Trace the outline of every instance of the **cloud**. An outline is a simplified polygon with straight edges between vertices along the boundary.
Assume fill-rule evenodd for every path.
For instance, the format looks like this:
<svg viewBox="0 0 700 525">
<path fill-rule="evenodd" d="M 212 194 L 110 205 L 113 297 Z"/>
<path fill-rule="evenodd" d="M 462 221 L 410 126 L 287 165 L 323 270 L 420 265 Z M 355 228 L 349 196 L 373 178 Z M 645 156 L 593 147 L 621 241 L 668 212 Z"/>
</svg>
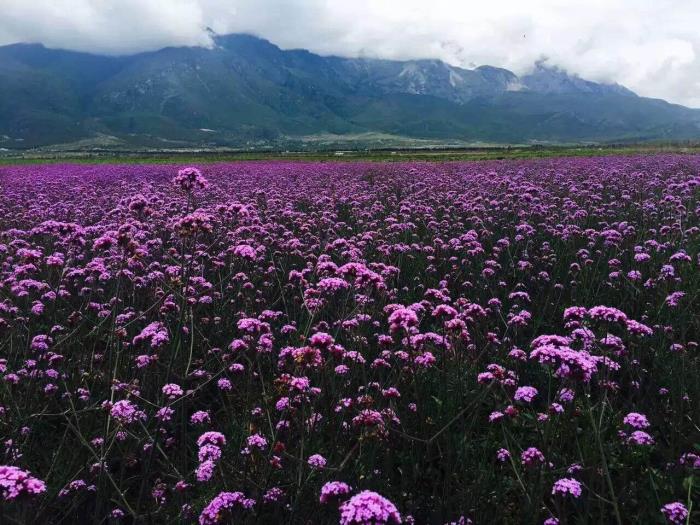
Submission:
<svg viewBox="0 0 700 525">
<path fill-rule="evenodd" d="M 686 0 L 589 0 L 583 3 L 566 0 L 477 0 L 354 0 L 350 2 L 337 0 L 30 0 L 4 0 L 0 20 L 0 44 L 16 42 L 40 42 L 44 45 L 96 53 L 125 54 L 173 45 L 211 45 L 207 27 L 218 33 L 249 32 L 263 37 L 284 48 L 306 48 L 316 53 L 401 59 L 418 58 L 437 58 L 465 67 L 486 64 L 505 67 L 523 74 L 536 60 L 546 57 L 549 63 L 593 80 L 621 83 L 639 93 L 700 108 L 700 3 Z"/>
</svg>

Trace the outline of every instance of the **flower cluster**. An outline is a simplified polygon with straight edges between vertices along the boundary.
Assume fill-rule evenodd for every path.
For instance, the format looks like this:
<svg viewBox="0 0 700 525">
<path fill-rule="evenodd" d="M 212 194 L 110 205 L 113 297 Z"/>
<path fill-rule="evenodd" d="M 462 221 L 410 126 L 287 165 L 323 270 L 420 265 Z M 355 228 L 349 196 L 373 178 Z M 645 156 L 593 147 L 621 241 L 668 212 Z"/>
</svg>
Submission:
<svg viewBox="0 0 700 525">
<path fill-rule="evenodd" d="M 399 524 L 402 522 L 400 514 L 394 504 L 382 496 L 374 492 L 365 490 L 357 494 L 345 502 L 340 507 L 340 525 L 372 525 Z"/>
<path fill-rule="evenodd" d="M 174 180 L 175 184 L 185 191 L 189 192 L 196 188 L 204 189 L 208 186 L 208 182 L 204 177 L 199 169 L 194 167 L 188 167 L 179 170 Z"/>
<path fill-rule="evenodd" d="M 39 495 L 47 490 L 44 482 L 34 477 L 28 472 L 13 466 L 0 466 L 0 493 L 4 500 L 12 500 L 24 495 L 29 496 Z"/>
<path fill-rule="evenodd" d="M 210 163 L 201 166 L 52 164 L 0 168 L 0 420 L 2 517 L 8 522 L 161 522 L 191 524 L 258 523 L 577 523 L 620 512 L 620 523 L 694 522 L 697 505 L 689 506 L 689 484 L 698 471 L 697 429 L 700 424 L 700 157 L 689 155 L 633 155 L 512 161 L 436 163 L 256 162 Z"/>
</svg>

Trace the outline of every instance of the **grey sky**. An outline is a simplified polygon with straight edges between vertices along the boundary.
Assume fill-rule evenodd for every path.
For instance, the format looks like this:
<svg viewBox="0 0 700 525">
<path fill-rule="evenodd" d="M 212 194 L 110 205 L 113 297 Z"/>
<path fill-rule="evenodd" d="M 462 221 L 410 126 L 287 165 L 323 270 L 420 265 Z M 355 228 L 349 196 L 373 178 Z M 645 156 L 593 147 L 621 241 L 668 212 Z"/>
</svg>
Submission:
<svg viewBox="0 0 700 525">
<path fill-rule="evenodd" d="M 592 80 L 620 82 L 638 93 L 700 108 L 700 2 L 693 0 L 597 0 L 575 1 L 553 0 L 429 0 L 347 0 L 0 0 L 0 44 L 19 42 L 41 42 L 48 46 L 100 53 L 122 54 L 155 49 L 168 45 L 210 45 L 207 26 L 219 33 L 249 32 L 262 36 L 283 48 L 302 47 L 321 54 L 358 55 L 387 58 L 438 58 L 467 68 L 483 64 L 506 67 L 522 74 L 537 60 L 546 56 L 549 62 Z"/>
</svg>

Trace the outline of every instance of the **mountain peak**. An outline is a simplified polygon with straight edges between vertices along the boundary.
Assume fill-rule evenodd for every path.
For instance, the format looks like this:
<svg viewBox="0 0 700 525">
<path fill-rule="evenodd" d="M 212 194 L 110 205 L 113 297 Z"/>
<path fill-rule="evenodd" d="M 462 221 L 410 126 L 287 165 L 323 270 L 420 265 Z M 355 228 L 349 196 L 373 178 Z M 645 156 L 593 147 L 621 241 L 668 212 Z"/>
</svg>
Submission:
<svg viewBox="0 0 700 525">
<path fill-rule="evenodd" d="M 255 35 L 247 33 L 234 33 L 232 34 L 219 35 L 217 34 L 213 35 L 214 42 L 219 46 L 226 48 L 234 48 L 245 47 L 255 49 L 264 49 L 270 51 L 282 51 L 279 47 L 265 39 Z"/>
<path fill-rule="evenodd" d="M 533 71 L 521 78 L 522 82 L 528 89 L 542 93 L 553 94 L 578 93 L 613 94 L 632 96 L 637 96 L 634 92 L 616 83 L 598 83 L 586 80 L 574 74 L 569 74 L 566 70 L 555 65 L 549 65 L 543 59 L 535 62 Z"/>
<path fill-rule="evenodd" d="M 212 31 L 213 48 L 171 48 L 119 57 L 47 49 L 40 45 L 19 45 L 0 47 L 0 147 L 13 148 L 86 140 L 101 144 L 102 137 L 125 144 L 139 144 L 155 147 L 236 145 L 250 147 L 300 140 L 294 137 L 377 134 L 440 141 L 475 141 L 508 143 L 593 141 L 630 139 L 691 138 L 700 136 L 700 112 L 640 97 L 618 85 L 591 82 L 541 62 L 521 78 L 506 69 L 485 65 L 468 70 L 434 59 L 396 60 L 318 56 L 306 50 L 283 50 L 271 42 L 249 34 L 215 35 Z"/>
</svg>

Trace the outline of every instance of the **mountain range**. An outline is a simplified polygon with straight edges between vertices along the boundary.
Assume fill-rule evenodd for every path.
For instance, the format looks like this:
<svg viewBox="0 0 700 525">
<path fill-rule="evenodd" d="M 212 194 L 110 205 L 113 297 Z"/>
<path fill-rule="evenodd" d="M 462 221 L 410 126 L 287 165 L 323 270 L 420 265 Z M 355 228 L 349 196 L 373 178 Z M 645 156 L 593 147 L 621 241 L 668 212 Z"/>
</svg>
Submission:
<svg viewBox="0 0 700 525">
<path fill-rule="evenodd" d="M 320 56 L 305 50 L 284 50 L 263 39 L 243 34 L 214 36 L 214 47 L 173 47 L 126 56 L 105 56 L 47 48 L 40 44 L 14 44 L 0 47 L 0 148 L 19 149 L 59 144 L 87 147 L 255 147 L 334 137 L 399 137 L 415 141 L 516 144 L 537 143 L 567 143 L 696 139 L 700 137 L 700 111 L 637 95 L 620 85 L 591 82 L 538 62 L 529 74 L 518 76 L 505 69 L 489 66 L 465 69 L 436 60 L 393 60 Z"/>
</svg>

